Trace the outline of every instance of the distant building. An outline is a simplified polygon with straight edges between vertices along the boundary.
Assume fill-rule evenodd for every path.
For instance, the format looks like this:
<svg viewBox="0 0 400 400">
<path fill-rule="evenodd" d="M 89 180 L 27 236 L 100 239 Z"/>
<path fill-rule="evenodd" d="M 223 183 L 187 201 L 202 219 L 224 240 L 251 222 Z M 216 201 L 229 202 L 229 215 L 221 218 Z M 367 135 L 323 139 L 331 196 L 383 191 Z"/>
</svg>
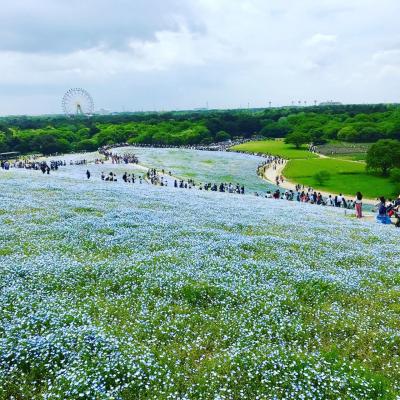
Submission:
<svg viewBox="0 0 400 400">
<path fill-rule="evenodd" d="M 325 101 L 327 102 L 323 102 L 319 103 L 319 106 L 338 106 L 343 104 L 341 102 L 329 101 Z"/>
<path fill-rule="evenodd" d="M 95 114 L 102 115 L 109 115 L 112 113 L 108 110 L 104 109 L 101 109 L 96 112 L 95 113 Z"/>
</svg>

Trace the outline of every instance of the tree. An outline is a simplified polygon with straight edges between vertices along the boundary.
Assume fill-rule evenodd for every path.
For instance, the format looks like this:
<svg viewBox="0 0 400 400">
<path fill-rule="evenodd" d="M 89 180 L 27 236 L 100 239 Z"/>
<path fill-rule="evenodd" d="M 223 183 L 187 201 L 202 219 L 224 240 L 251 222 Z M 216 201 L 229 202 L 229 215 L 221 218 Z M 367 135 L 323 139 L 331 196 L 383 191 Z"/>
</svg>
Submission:
<svg viewBox="0 0 400 400">
<path fill-rule="evenodd" d="M 57 152 L 62 153 L 68 153 L 72 150 L 71 145 L 66 139 L 62 138 L 58 139 L 56 139 L 57 147 Z"/>
<path fill-rule="evenodd" d="M 291 131 L 289 130 L 291 130 L 289 125 L 283 121 L 281 122 L 277 122 L 271 121 L 266 123 L 264 127 L 261 129 L 260 134 L 261 135 L 265 137 L 274 138 L 278 138 L 283 137 Z"/>
<path fill-rule="evenodd" d="M 311 142 L 315 145 L 321 145 L 326 143 L 327 141 L 324 137 L 324 132 L 319 128 L 313 128 L 309 131 L 310 133 Z"/>
<path fill-rule="evenodd" d="M 287 135 L 285 139 L 285 143 L 291 144 L 295 145 L 296 148 L 298 148 L 302 145 L 310 142 L 310 135 L 306 133 L 300 132 L 296 132 L 296 131 Z"/>
<path fill-rule="evenodd" d="M 372 170 L 380 170 L 385 177 L 388 173 L 392 168 L 400 168 L 400 141 L 396 140 L 386 139 L 381 139 L 372 145 L 368 150 L 366 160 L 367 165 L 367 169 Z"/>
<path fill-rule="evenodd" d="M 92 139 L 84 139 L 82 140 L 76 144 L 76 150 L 79 151 L 83 151 L 81 150 L 88 151 L 93 151 L 97 150 L 98 147 L 96 141 Z"/>
<path fill-rule="evenodd" d="M 372 142 L 382 138 L 383 134 L 380 130 L 375 127 L 367 126 L 369 127 L 365 127 L 360 130 L 359 141 L 366 142 Z"/>
<path fill-rule="evenodd" d="M 342 128 L 338 131 L 337 137 L 340 141 L 341 140 L 352 142 L 354 142 L 358 140 L 359 139 L 359 135 L 357 131 L 351 126 L 346 126 Z"/>
<path fill-rule="evenodd" d="M 9 149 L 6 138 L 5 134 L 0 131 L 0 152 L 7 152 Z"/>
<path fill-rule="evenodd" d="M 216 142 L 221 142 L 226 141 L 230 139 L 231 139 L 231 137 L 227 132 L 223 131 L 218 131 L 215 137 Z"/>
<path fill-rule="evenodd" d="M 115 115 L 96 115 L 91 118 L 80 118 L 68 119 L 63 116 L 46 116 L 32 117 L 28 116 L 0 118 L 0 150 L 5 151 L 16 151 L 27 153 L 35 151 L 42 152 L 68 151 L 69 147 L 73 149 L 95 148 L 103 145 L 124 142 L 175 145 L 195 144 L 226 140 L 227 136 L 220 137 L 221 131 L 238 138 L 249 138 L 256 134 L 272 138 L 288 136 L 288 142 L 293 142 L 298 148 L 302 143 L 311 142 L 318 145 L 328 139 L 340 139 L 348 141 L 371 142 L 381 139 L 393 139 L 400 140 L 400 107 L 396 105 L 345 105 L 332 107 L 289 108 L 291 107 L 267 109 L 262 111 L 246 110 L 208 110 L 204 112 L 132 113 L 123 113 Z M 47 136 L 46 140 L 37 139 L 38 136 Z M 306 135 L 310 137 L 303 140 L 297 139 Z M 292 141 L 294 135 L 296 143 Z"/>
<path fill-rule="evenodd" d="M 32 142 L 33 149 L 40 152 L 45 155 L 48 155 L 61 152 L 67 151 L 70 149 L 66 147 L 70 145 L 65 141 L 57 140 L 53 135 L 45 134 L 36 136 Z"/>
<path fill-rule="evenodd" d="M 93 125 L 91 127 L 90 125 L 89 132 L 89 136 L 91 137 L 100 132 L 100 130 L 97 126 Z"/>
</svg>

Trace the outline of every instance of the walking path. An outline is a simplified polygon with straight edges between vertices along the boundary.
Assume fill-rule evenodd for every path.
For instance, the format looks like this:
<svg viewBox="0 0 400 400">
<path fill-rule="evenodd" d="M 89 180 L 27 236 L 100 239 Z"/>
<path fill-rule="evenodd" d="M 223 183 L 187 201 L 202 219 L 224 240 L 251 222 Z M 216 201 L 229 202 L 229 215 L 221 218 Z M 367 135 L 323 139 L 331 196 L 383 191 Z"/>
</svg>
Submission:
<svg viewBox="0 0 400 400">
<path fill-rule="evenodd" d="M 276 184 L 276 176 L 280 176 L 283 175 L 283 170 L 287 164 L 288 160 L 284 160 L 284 162 L 280 164 L 269 164 L 264 167 L 264 171 L 263 178 L 271 183 Z M 285 189 L 296 191 L 296 184 L 289 181 L 284 177 L 284 182 L 279 184 L 279 186 Z M 377 205 L 377 200 L 363 198 L 363 203 L 371 205 Z M 323 196 L 327 196 L 332 195 L 333 197 L 337 194 L 322 191 L 320 190 L 315 191 L 320 192 Z M 276 165 L 276 169 L 273 168 L 273 165 Z"/>
</svg>

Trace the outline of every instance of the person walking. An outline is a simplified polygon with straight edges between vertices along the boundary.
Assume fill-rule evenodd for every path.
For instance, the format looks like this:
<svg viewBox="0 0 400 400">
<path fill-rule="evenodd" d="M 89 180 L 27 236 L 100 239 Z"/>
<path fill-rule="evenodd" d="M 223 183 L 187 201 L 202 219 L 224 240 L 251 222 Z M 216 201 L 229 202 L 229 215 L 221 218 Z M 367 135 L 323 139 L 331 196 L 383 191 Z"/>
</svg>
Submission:
<svg viewBox="0 0 400 400">
<path fill-rule="evenodd" d="M 358 218 L 362 218 L 362 200 L 363 196 L 362 196 L 361 192 L 357 192 L 356 195 L 356 197 L 354 201 L 355 206 L 356 216 Z"/>
<path fill-rule="evenodd" d="M 89 170 L 87 170 L 86 173 L 87 179 L 90 179 L 91 175 Z"/>
</svg>

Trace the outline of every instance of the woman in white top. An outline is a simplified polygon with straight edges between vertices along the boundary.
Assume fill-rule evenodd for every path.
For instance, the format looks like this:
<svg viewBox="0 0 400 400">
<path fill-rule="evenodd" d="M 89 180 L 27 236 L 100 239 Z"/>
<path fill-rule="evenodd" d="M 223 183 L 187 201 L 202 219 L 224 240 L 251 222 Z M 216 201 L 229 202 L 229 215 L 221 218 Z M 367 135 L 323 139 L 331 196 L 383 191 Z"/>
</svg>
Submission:
<svg viewBox="0 0 400 400">
<path fill-rule="evenodd" d="M 362 218 L 362 196 L 361 192 L 357 192 L 356 195 L 356 197 L 354 201 L 355 206 L 356 216 L 358 218 Z"/>
</svg>

